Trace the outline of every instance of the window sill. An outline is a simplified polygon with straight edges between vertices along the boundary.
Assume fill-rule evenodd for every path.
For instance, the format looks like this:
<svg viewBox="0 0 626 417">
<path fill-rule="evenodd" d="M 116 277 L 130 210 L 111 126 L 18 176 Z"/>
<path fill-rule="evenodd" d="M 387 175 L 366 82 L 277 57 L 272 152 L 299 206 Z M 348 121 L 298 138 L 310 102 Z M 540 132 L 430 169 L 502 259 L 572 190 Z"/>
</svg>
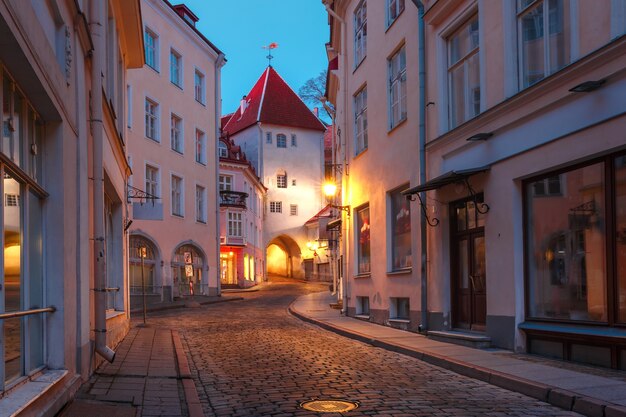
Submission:
<svg viewBox="0 0 626 417">
<path fill-rule="evenodd" d="M 355 318 L 366 321 L 369 321 L 370 317 L 369 315 L 359 314 L 358 314 L 354 316 Z"/>
<path fill-rule="evenodd" d="M 396 323 L 409 324 L 410 322 L 410 320 L 408 319 L 394 318 L 390 318 L 388 321 L 391 323 Z"/>
<path fill-rule="evenodd" d="M 363 149 L 354 155 L 353 159 L 355 159 L 366 153 L 368 150 L 367 146 L 366 148 Z"/>
<path fill-rule="evenodd" d="M 171 216 L 176 218 L 183 219 L 184 219 L 184 215 L 180 214 L 172 213 Z"/>
<path fill-rule="evenodd" d="M 387 133 L 389 135 L 405 123 L 408 119 L 408 117 L 406 117 L 401 120 L 397 122 L 397 124 L 389 129 Z"/>
<path fill-rule="evenodd" d="M 206 106 L 205 102 L 201 101 L 197 99 L 195 99 L 195 101 L 204 107 L 206 107 Z"/>
<path fill-rule="evenodd" d="M 120 316 L 125 315 L 125 311 L 115 310 L 109 310 L 107 311 L 106 312 L 106 320 L 109 320 L 116 317 Z"/>
<path fill-rule="evenodd" d="M 146 66 L 154 71 L 155 73 L 160 75 L 160 73 L 159 69 L 158 69 L 154 67 L 149 64 L 146 64 Z"/>
<path fill-rule="evenodd" d="M 56 384 L 60 382 L 68 374 L 68 370 L 47 370 L 40 373 L 6 393 L 0 400 L 0 408 L 4 415 L 17 415 L 24 410 L 35 401 L 42 396 Z"/>
<path fill-rule="evenodd" d="M 145 135 L 145 139 L 146 139 L 155 143 L 160 144 L 160 140 L 146 136 Z"/>
<path fill-rule="evenodd" d="M 181 90 L 182 92 L 183 90 L 182 86 L 170 80 L 170 83 L 174 86 Z"/>
<path fill-rule="evenodd" d="M 171 148 L 169 149 L 172 151 L 176 154 L 182 156 L 184 155 L 183 152 L 181 152 L 175 149 Z"/>
<path fill-rule="evenodd" d="M 398 20 L 402 15 L 404 11 L 404 8 L 396 17 L 393 21 L 389 22 L 386 22 L 387 26 L 385 30 L 385 33 L 387 33 L 391 28 Z"/>
<path fill-rule="evenodd" d="M 353 276 L 354 279 L 358 279 L 371 278 L 371 273 L 361 273 Z"/>
<path fill-rule="evenodd" d="M 408 267 L 408 268 L 399 269 L 397 270 L 387 271 L 387 275 L 393 275 L 391 276 L 398 275 L 407 275 L 412 273 L 412 267 Z"/>
<path fill-rule="evenodd" d="M 202 220 L 196 219 L 196 223 L 204 225 L 205 225 L 208 223 L 204 220 Z"/>
</svg>

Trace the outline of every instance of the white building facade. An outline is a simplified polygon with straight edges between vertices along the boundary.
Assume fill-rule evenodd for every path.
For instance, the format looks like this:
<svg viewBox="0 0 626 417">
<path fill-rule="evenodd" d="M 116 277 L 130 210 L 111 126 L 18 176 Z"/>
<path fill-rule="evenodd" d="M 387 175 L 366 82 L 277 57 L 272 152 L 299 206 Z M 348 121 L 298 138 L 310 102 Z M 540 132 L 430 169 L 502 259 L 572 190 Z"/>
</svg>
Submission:
<svg viewBox="0 0 626 417">
<path fill-rule="evenodd" d="M 195 28 L 196 17 L 184 4 L 173 6 L 164 0 L 142 0 L 146 62 L 143 68 L 130 74 L 127 89 L 129 119 L 127 127 L 129 142 L 129 158 L 132 168 L 131 184 L 135 194 L 128 202 L 132 204 L 133 220 L 130 230 L 130 285 L 132 293 L 138 295 L 146 291 L 149 302 L 169 301 L 176 297 L 199 294 L 208 295 L 219 295 L 219 278 L 218 203 L 213 196 L 217 195 L 217 161 L 216 146 L 218 133 L 221 67 L 225 64 L 224 54 Z"/>
<path fill-rule="evenodd" d="M 272 67 L 268 67 L 247 96 L 242 99 L 241 106 L 224 125 L 224 129 L 245 154 L 257 171 L 267 191 L 264 207 L 265 214 L 263 243 L 267 249 L 266 269 L 268 273 L 300 278 L 304 278 L 303 250 L 306 246 L 307 236 L 304 224 L 323 207 L 321 188 L 323 177 L 323 135 L 326 127 L 307 107 Z"/>
</svg>

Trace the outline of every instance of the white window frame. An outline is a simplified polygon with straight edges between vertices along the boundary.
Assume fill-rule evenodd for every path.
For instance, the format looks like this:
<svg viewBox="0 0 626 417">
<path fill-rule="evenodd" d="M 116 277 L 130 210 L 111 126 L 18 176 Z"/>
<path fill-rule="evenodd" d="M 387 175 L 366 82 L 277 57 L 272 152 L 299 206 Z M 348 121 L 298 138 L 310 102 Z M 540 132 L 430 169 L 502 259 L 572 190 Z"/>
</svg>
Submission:
<svg viewBox="0 0 626 417">
<path fill-rule="evenodd" d="M 399 49 L 390 56 L 387 61 L 388 71 L 388 100 L 389 106 L 388 110 L 389 120 L 389 130 L 391 130 L 407 119 L 407 102 L 406 57 L 406 46 L 402 45 Z M 394 73 L 394 67 L 397 61 L 398 71 Z M 398 109 L 396 119 L 394 111 L 396 105 Z M 401 56 L 404 56 L 404 67 L 401 66 L 402 61 Z"/>
<path fill-rule="evenodd" d="M 170 113 L 170 141 L 171 149 L 176 152 L 180 154 L 184 154 L 184 142 L 183 119 L 174 113 Z"/>
<path fill-rule="evenodd" d="M 287 175 L 286 173 L 284 174 L 277 174 L 276 177 L 276 187 L 279 188 L 287 188 Z"/>
<path fill-rule="evenodd" d="M 196 67 L 194 74 L 194 96 L 196 101 L 204 105 L 205 105 L 206 101 L 206 88 L 205 75 Z M 200 83 L 197 81 L 200 80 Z"/>
<path fill-rule="evenodd" d="M 228 156 L 228 147 L 226 143 L 220 140 L 218 143 L 218 154 L 219 158 L 227 158 Z"/>
<path fill-rule="evenodd" d="M 386 0 L 386 24 L 388 28 L 397 20 L 405 8 L 405 0 Z"/>
<path fill-rule="evenodd" d="M 202 223 L 206 224 L 207 220 L 207 212 L 206 214 L 207 209 L 206 204 L 207 200 L 206 187 L 197 183 L 195 187 L 195 191 L 196 205 L 195 203 L 196 211 L 196 221 Z"/>
<path fill-rule="evenodd" d="M 368 149 L 367 118 L 367 86 L 364 86 L 355 94 L 353 100 L 354 112 L 355 156 Z"/>
<path fill-rule="evenodd" d="M 144 168 L 144 176 L 145 192 L 152 195 L 152 196 L 157 197 L 160 195 L 160 169 L 157 165 L 147 162 L 146 161 Z M 149 178 L 148 173 L 149 169 L 153 170 L 155 175 Z"/>
<path fill-rule="evenodd" d="M 266 144 L 272 144 L 272 133 L 273 132 L 270 131 L 266 132 Z"/>
<path fill-rule="evenodd" d="M 132 127 L 132 86 L 129 84 L 127 84 L 126 89 L 126 103 L 127 109 L 126 107 L 127 121 L 127 128 L 131 129 Z"/>
<path fill-rule="evenodd" d="M 563 67 L 552 70 L 550 60 L 551 55 L 550 46 L 549 21 L 549 9 L 548 4 L 549 0 L 535 0 L 530 4 L 522 9 L 520 0 L 516 0 L 515 4 L 518 46 L 518 66 L 519 88 L 520 91 L 530 87 L 536 84 L 547 77 L 572 63 L 577 53 L 577 35 L 574 33 L 577 26 L 577 11 L 576 6 L 577 2 L 567 0 L 563 0 L 563 4 L 570 8 L 570 15 L 572 18 L 570 22 L 565 22 L 565 16 L 562 17 L 565 25 L 569 25 L 569 38 L 564 38 L 564 43 L 568 45 L 570 52 L 569 56 L 564 63 Z M 524 45 L 522 25 L 522 18 L 530 13 L 540 5 L 543 5 L 542 21 L 543 25 L 543 77 L 539 78 L 534 82 L 530 84 L 526 84 L 524 73 L 524 66 L 525 66 L 523 49 Z"/>
<path fill-rule="evenodd" d="M 185 210 L 184 207 L 184 178 L 183 176 L 172 173 L 170 182 L 171 190 L 170 196 L 171 198 L 171 204 L 170 204 L 172 216 L 180 217 L 184 217 Z M 180 181 L 177 182 L 178 186 L 175 186 L 175 179 Z"/>
<path fill-rule="evenodd" d="M 230 237 L 243 237 L 243 219 L 242 212 L 238 211 L 227 211 L 227 235 Z"/>
<path fill-rule="evenodd" d="M 145 121 L 145 129 L 144 133 L 146 138 L 150 139 L 156 142 L 160 142 L 160 133 L 159 129 L 160 123 L 160 106 L 158 102 L 148 97 L 145 97 L 144 105 Z M 150 105 L 150 110 L 148 109 L 148 105 Z M 149 125 L 153 122 L 153 126 Z"/>
<path fill-rule="evenodd" d="M 298 214 L 298 205 L 296 204 L 290 204 L 290 216 L 297 216 Z"/>
<path fill-rule="evenodd" d="M 169 57 L 170 63 L 170 82 L 178 87 L 182 89 L 183 87 L 183 58 L 181 54 L 176 50 L 174 48 L 170 48 L 170 53 Z"/>
<path fill-rule="evenodd" d="M 160 71 L 159 60 L 159 35 L 153 30 L 145 26 L 144 30 L 145 62 L 149 67 L 158 72 Z M 148 42 L 148 38 L 152 38 L 152 45 Z M 149 59 L 150 56 L 153 59 Z"/>
<path fill-rule="evenodd" d="M 360 4 L 355 8 L 353 20 L 354 28 L 354 68 L 358 67 L 360 63 L 364 60 L 367 54 L 367 0 L 362 0 Z"/>
<path fill-rule="evenodd" d="M 291 147 L 297 147 L 297 138 L 296 134 L 291 134 Z"/>
<path fill-rule="evenodd" d="M 219 190 L 217 191 L 232 191 L 233 189 L 233 177 L 232 175 L 220 174 L 218 178 L 218 186 Z"/>
<path fill-rule="evenodd" d="M 454 128 L 476 116 L 481 112 L 482 79 L 481 74 L 480 49 L 480 22 L 478 12 L 470 16 L 454 29 L 446 39 L 447 65 L 448 117 L 448 125 L 450 129 Z M 477 27 L 476 35 L 478 36 L 475 47 L 462 56 L 454 63 L 451 62 L 451 47 L 450 43 L 453 38 L 462 31 L 467 29 L 475 20 Z M 453 119 L 453 106 L 454 108 L 452 81 L 452 72 L 460 67 L 464 67 L 463 94 L 463 110 L 464 114 L 457 124 Z M 469 71 L 469 60 L 475 57 L 478 59 L 479 82 L 478 87 L 478 111 L 474 113 L 475 97 L 475 92 L 470 88 Z"/>
<path fill-rule="evenodd" d="M 206 149 L 206 133 L 200 129 L 196 128 L 195 131 L 194 146 L 195 162 L 205 166 L 207 164 Z"/>
</svg>

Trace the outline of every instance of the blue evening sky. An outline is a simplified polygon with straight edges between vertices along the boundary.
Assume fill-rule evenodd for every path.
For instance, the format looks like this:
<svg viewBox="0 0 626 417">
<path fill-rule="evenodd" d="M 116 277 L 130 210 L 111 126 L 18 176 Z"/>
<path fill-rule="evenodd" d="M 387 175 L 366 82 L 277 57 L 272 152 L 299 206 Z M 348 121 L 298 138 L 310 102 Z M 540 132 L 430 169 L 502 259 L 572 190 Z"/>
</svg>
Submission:
<svg viewBox="0 0 626 417">
<path fill-rule="evenodd" d="M 238 107 L 241 97 L 249 91 L 268 65 L 267 52 L 262 46 L 275 42 L 279 47 L 271 52 L 275 57 L 272 61 L 272 65 L 296 93 L 306 80 L 316 76 L 327 67 L 325 44 L 329 39 L 329 29 L 326 12 L 320 0 L 241 0 L 227 1 L 205 0 L 169 0 L 174 4 L 185 3 L 199 18 L 197 28 L 212 42 L 225 53 L 227 62 L 222 71 L 222 113 L 226 114 L 234 111 Z"/>
</svg>

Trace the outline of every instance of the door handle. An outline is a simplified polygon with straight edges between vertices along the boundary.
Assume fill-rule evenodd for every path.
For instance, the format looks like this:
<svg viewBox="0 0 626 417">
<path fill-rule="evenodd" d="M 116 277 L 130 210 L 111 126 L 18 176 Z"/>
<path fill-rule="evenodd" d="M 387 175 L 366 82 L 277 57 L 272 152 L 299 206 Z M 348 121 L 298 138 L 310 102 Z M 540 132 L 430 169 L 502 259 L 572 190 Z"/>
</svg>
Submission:
<svg viewBox="0 0 626 417">
<path fill-rule="evenodd" d="M 474 289 L 475 288 L 474 277 L 473 275 L 469 275 L 469 277 L 472 289 Z"/>
</svg>

